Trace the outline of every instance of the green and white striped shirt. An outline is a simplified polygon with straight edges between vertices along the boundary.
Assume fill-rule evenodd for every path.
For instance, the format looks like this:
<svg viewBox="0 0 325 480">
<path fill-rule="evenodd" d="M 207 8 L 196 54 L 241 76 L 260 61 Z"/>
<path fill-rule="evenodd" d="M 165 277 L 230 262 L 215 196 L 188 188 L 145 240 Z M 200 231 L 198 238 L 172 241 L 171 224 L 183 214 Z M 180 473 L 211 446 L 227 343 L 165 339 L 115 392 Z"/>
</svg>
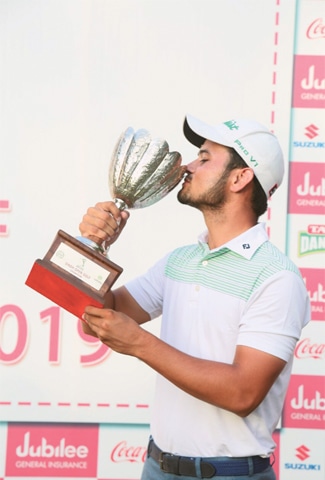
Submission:
<svg viewBox="0 0 325 480">
<path fill-rule="evenodd" d="M 233 456 L 270 455 L 274 448 L 272 433 L 279 420 L 290 375 L 294 349 L 302 328 L 309 320 L 310 311 L 308 295 L 305 285 L 297 267 L 268 240 L 263 224 L 258 224 L 218 249 L 209 250 L 206 234 L 200 237 L 198 244 L 180 247 L 161 260 L 142 276 L 128 283 L 125 287 L 152 319 L 162 314 L 161 337 L 165 342 L 190 355 L 218 362 L 232 363 L 237 345 L 243 345 L 260 350 L 279 357 L 288 363 L 264 400 L 252 414 L 245 419 L 192 397 L 158 375 L 152 426 L 152 434 L 159 447 L 165 451 L 190 456 Z"/>
</svg>

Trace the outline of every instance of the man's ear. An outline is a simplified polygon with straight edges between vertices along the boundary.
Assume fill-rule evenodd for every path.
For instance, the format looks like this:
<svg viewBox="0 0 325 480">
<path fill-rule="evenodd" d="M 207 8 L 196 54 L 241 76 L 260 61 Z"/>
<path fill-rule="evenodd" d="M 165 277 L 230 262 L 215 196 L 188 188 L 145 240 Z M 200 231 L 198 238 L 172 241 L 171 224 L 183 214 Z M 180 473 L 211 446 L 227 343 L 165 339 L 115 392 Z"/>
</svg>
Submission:
<svg viewBox="0 0 325 480">
<path fill-rule="evenodd" d="M 252 181 L 254 177 L 254 173 L 252 169 L 248 167 L 246 168 L 238 169 L 234 169 L 232 172 L 232 177 L 230 187 L 231 191 L 236 192 L 238 192 L 242 190 Z"/>
</svg>

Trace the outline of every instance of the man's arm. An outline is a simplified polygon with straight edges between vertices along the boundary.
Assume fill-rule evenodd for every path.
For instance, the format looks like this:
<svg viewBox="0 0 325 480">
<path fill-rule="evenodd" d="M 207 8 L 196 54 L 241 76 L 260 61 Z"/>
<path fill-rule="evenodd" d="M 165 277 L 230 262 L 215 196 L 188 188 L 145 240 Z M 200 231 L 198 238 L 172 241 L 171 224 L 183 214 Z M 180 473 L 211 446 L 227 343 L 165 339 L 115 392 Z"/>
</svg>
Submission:
<svg viewBox="0 0 325 480">
<path fill-rule="evenodd" d="M 237 347 L 235 357 L 232 364 L 211 361 L 195 358 L 178 351 L 156 339 L 151 339 L 151 349 L 146 345 L 137 356 L 170 381 L 189 394 L 206 402 L 232 412 L 242 417 L 249 415 L 263 400 L 286 364 L 282 359 L 253 348 L 242 346 Z"/>
</svg>

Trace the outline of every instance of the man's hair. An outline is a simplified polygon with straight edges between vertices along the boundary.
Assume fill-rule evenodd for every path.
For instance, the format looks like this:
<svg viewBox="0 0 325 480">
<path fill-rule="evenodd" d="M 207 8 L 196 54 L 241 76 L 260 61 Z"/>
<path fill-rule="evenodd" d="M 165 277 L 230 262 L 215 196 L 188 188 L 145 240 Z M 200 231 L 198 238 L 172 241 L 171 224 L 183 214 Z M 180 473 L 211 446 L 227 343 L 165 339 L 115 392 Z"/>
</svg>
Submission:
<svg viewBox="0 0 325 480">
<path fill-rule="evenodd" d="M 251 201 L 251 205 L 253 210 L 257 217 L 259 217 L 266 212 L 267 208 L 267 198 L 265 193 L 256 176 L 254 174 L 253 183 L 253 189 Z M 230 155 L 230 159 L 227 168 L 228 171 L 232 170 L 236 168 L 247 168 L 248 166 L 246 162 L 242 158 L 233 148 L 229 148 Z"/>
</svg>

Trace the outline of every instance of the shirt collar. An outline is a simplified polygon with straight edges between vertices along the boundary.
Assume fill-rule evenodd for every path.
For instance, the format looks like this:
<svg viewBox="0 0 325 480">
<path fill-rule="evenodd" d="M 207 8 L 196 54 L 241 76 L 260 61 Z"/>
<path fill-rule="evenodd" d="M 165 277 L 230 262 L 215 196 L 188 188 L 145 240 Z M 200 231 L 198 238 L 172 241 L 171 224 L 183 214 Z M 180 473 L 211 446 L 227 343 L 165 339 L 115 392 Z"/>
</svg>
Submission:
<svg viewBox="0 0 325 480">
<path fill-rule="evenodd" d="M 221 246 L 210 251 L 210 253 L 217 252 L 224 249 L 228 249 L 246 258 L 250 260 L 256 251 L 264 242 L 268 240 L 268 237 L 266 232 L 264 223 L 259 223 Z M 198 238 L 198 243 L 206 245 L 208 241 L 208 232 L 204 231 Z"/>
</svg>

